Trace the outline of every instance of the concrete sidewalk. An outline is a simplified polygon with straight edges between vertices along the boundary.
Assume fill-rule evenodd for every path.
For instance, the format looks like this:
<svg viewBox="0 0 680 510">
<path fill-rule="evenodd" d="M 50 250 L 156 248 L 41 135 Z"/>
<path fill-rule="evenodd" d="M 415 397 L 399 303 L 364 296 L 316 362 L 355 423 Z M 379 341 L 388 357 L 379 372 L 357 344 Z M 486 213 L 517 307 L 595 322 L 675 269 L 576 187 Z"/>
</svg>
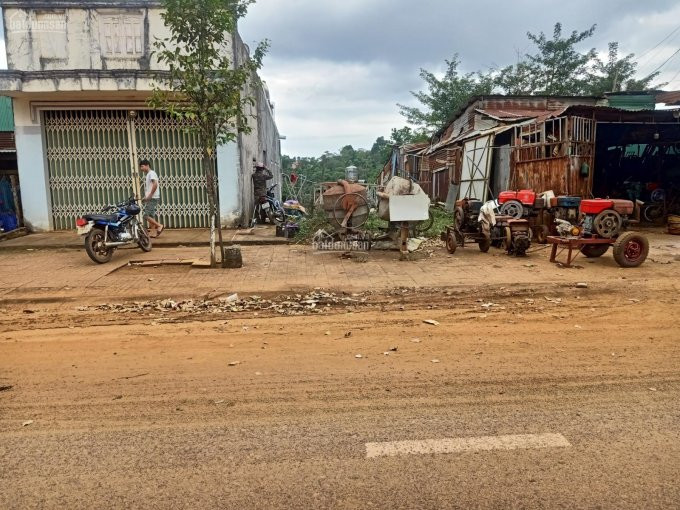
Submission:
<svg viewBox="0 0 680 510">
<path fill-rule="evenodd" d="M 574 269 L 565 269 L 550 263 L 548 246 L 534 246 L 526 258 L 509 257 L 501 250 L 493 248 L 486 254 L 473 247 L 462 248 L 450 256 L 442 245 L 428 248 L 415 260 L 400 261 L 398 252 L 374 251 L 349 260 L 335 252 L 319 252 L 306 245 L 243 246 L 244 268 L 205 270 L 184 262 L 207 260 L 207 248 L 178 248 L 144 253 L 135 248 L 117 250 L 110 264 L 99 265 L 90 261 L 83 249 L 77 250 L 32 249 L 0 251 L 0 317 L 2 307 L 23 302 L 64 303 L 65 307 L 77 302 L 93 304 L 141 299 L 178 299 L 232 294 L 299 293 L 316 287 L 351 292 L 392 289 L 401 287 L 418 288 L 437 287 L 475 289 L 481 299 L 485 288 L 519 292 L 518 299 L 533 297 L 533 291 L 546 292 L 563 288 L 575 289 L 575 283 L 584 282 L 589 285 L 587 292 L 603 292 L 623 279 L 630 288 L 630 298 L 637 298 L 646 293 L 652 295 L 661 288 L 678 289 L 680 278 L 680 237 L 649 233 L 650 255 L 646 263 L 635 269 L 620 269 L 609 252 L 598 259 L 578 258 Z"/>
<path fill-rule="evenodd" d="M 0 242 L 0 250 L 55 249 L 83 249 L 84 239 L 73 231 L 57 231 L 51 232 L 33 233 L 25 236 L 7 240 Z M 166 229 L 160 237 L 153 239 L 153 248 L 200 247 L 209 246 L 210 234 L 209 229 L 180 229 L 174 230 Z M 251 230 L 223 230 L 223 238 L 226 244 L 231 245 L 237 244 L 249 246 L 268 245 L 284 245 L 288 243 L 287 239 L 275 236 L 275 230 L 273 226 L 258 226 Z"/>
</svg>

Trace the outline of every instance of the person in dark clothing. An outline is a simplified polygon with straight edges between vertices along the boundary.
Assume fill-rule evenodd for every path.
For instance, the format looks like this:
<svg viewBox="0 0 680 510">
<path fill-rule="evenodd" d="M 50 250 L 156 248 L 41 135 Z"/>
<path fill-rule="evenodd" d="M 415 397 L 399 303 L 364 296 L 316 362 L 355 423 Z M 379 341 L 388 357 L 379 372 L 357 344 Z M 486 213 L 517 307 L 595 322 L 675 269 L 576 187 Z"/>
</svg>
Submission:
<svg viewBox="0 0 680 510">
<path fill-rule="evenodd" d="M 255 163 L 255 169 L 252 175 L 254 197 L 256 204 L 261 204 L 266 201 L 267 185 L 267 181 L 273 178 L 272 172 L 261 163 Z M 267 216 L 265 212 L 262 208 L 259 208 L 260 223 L 264 223 Z"/>
</svg>

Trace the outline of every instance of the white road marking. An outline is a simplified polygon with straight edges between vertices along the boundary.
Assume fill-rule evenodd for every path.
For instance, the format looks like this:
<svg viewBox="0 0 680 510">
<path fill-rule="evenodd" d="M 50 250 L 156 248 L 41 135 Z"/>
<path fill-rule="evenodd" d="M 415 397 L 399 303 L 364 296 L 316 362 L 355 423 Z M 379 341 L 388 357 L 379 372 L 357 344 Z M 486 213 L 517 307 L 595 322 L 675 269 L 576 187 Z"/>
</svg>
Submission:
<svg viewBox="0 0 680 510">
<path fill-rule="evenodd" d="M 399 441 L 391 442 L 366 443 L 366 458 L 373 458 L 383 456 L 391 456 L 421 454 L 447 454 L 459 452 L 501 450 L 529 449 L 542 448 L 562 448 L 572 446 L 562 434 L 546 433 L 542 434 L 510 435 L 439 439 Z"/>
</svg>

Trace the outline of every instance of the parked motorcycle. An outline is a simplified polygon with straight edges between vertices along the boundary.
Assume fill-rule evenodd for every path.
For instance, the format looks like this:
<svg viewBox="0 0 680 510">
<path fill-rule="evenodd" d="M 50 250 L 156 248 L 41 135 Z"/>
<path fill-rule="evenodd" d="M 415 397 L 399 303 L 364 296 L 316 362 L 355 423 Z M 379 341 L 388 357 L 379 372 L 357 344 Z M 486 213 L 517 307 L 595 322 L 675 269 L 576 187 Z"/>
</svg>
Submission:
<svg viewBox="0 0 680 510">
<path fill-rule="evenodd" d="M 126 201 L 116 205 L 107 205 L 100 214 L 87 214 L 76 221 L 78 235 L 85 236 L 85 248 L 88 255 L 94 262 L 101 264 L 109 262 L 116 248 L 130 244 L 137 244 L 143 251 L 148 252 L 152 250 L 152 243 L 149 235 L 139 218 L 141 211 L 138 198 L 132 197 Z"/>
<path fill-rule="evenodd" d="M 255 203 L 255 208 L 252 219 L 252 226 L 255 226 L 258 219 L 264 224 L 267 217 L 272 225 L 283 225 L 285 222 L 286 214 L 280 202 L 274 195 L 274 190 L 279 184 L 274 184 L 267 189 L 266 195 L 259 198 L 259 202 Z"/>
</svg>

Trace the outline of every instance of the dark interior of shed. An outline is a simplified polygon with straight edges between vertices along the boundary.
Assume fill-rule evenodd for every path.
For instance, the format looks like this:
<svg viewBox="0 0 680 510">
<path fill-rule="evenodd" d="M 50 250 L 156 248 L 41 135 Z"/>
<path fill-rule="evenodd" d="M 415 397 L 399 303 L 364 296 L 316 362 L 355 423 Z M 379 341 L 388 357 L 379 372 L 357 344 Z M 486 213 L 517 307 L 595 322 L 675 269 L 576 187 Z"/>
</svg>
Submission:
<svg viewBox="0 0 680 510">
<path fill-rule="evenodd" d="M 672 123 L 647 124 L 598 122 L 597 127 L 595 159 L 595 170 L 593 178 L 593 194 L 597 197 L 626 198 L 632 200 L 640 200 L 646 203 L 663 203 L 664 214 L 676 212 L 666 209 L 675 207 L 680 198 L 680 124 Z"/>
</svg>

